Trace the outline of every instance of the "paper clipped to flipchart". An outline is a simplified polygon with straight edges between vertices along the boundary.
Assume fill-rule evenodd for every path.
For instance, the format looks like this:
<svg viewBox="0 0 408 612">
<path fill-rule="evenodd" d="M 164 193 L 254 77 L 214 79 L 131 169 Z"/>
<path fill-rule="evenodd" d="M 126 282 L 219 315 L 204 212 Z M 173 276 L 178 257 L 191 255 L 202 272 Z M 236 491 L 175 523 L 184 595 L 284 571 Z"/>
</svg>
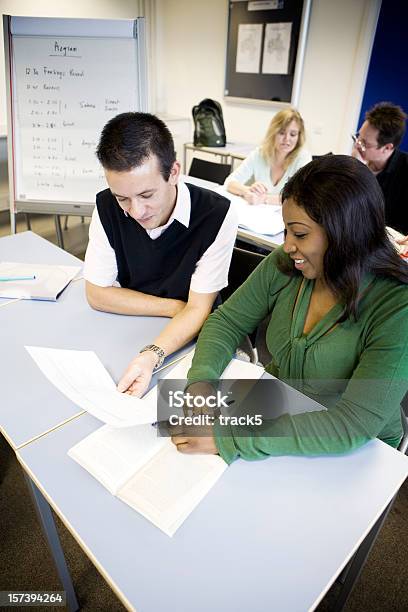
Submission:
<svg viewBox="0 0 408 612">
<path fill-rule="evenodd" d="M 38 300 L 51 301 L 55 301 L 60 294 L 78 273 L 82 268 L 78 266 L 51 265 L 28 263 L 6 262 L 0 262 L 0 298 L 14 298 Z"/>
</svg>

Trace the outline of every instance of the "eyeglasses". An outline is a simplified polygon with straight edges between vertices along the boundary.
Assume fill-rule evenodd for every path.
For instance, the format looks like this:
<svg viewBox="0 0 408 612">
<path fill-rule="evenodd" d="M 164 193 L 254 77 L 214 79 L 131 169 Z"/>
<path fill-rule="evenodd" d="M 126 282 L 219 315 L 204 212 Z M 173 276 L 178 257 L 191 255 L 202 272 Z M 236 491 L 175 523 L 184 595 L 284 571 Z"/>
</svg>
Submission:
<svg viewBox="0 0 408 612">
<path fill-rule="evenodd" d="M 351 137 L 353 141 L 353 143 L 359 147 L 363 153 L 368 149 L 373 148 L 377 148 L 377 149 L 381 146 L 377 144 L 368 144 L 361 140 L 358 133 L 355 134 L 351 135 Z"/>
</svg>

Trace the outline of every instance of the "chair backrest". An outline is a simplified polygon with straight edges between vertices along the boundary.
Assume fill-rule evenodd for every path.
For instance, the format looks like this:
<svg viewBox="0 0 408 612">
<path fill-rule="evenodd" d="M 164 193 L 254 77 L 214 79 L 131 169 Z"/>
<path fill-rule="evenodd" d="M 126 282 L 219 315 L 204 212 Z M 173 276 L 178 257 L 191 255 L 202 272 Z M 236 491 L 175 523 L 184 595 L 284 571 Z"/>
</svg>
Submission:
<svg viewBox="0 0 408 612">
<path fill-rule="evenodd" d="M 224 164 L 212 162 L 197 158 L 193 158 L 189 171 L 189 175 L 198 178 L 214 182 L 219 184 L 223 184 L 228 175 L 231 173 L 231 164 Z"/>
<path fill-rule="evenodd" d="M 401 417 L 403 429 L 403 436 L 400 443 L 398 448 L 401 452 L 405 454 L 408 449 L 408 392 L 407 392 L 401 402 Z"/>
<path fill-rule="evenodd" d="M 266 257 L 264 255 L 236 247 L 234 247 L 229 271 L 228 286 L 221 291 L 222 300 L 225 300 L 245 281 L 252 272 L 261 262 Z"/>
<path fill-rule="evenodd" d="M 316 155 L 312 155 L 312 160 L 315 160 L 320 158 L 323 157 L 330 155 L 334 155 L 333 154 L 331 151 L 325 154 Z"/>
</svg>

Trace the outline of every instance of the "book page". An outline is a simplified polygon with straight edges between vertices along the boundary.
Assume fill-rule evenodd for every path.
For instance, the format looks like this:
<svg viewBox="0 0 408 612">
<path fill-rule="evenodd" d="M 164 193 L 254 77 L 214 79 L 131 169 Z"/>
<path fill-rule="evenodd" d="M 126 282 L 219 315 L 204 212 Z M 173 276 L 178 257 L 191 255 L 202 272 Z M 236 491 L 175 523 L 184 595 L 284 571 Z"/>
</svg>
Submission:
<svg viewBox="0 0 408 612">
<path fill-rule="evenodd" d="M 102 421 L 115 427 L 127 427 L 155 422 L 157 418 L 157 407 L 154 397 L 149 401 L 118 392 L 115 384 L 97 356 L 93 351 L 79 351 L 25 346 L 27 350 L 47 378 L 65 395 L 77 405 Z"/>
<path fill-rule="evenodd" d="M 55 301 L 64 288 L 65 288 L 82 268 L 74 266 L 50 265 L 26 263 L 6 262 L 0 262 L 0 284 L 0 297 Z"/>
<path fill-rule="evenodd" d="M 117 496 L 144 516 L 171 537 L 196 506 L 215 484 L 227 467 L 226 463 L 218 456 L 212 455 L 185 455 L 177 451 L 176 446 L 168 439 L 165 446 L 118 491 Z"/>
<path fill-rule="evenodd" d="M 147 461 L 164 446 L 168 443 L 168 439 L 158 437 L 156 428 L 151 425 L 144 425 L 126 428 L 115 428 L 105 425 L 88 436 L 69 450 L 68 455 L 76 461 L 96 478 L 114 495 Z"/>
</svg>

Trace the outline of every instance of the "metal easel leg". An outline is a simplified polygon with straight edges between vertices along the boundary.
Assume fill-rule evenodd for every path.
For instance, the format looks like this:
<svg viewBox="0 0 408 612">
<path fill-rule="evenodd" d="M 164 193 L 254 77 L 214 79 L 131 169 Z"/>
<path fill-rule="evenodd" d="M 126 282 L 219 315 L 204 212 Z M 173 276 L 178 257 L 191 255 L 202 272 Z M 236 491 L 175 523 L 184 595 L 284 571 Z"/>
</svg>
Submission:
<svg viewBox="0 0 408 612">
<path fill-rule="evenodd" d="M 11 234 L 15 234 L 16 232 L 16 213 L 11 211 L 10 212 L 10 226 Z"/>
<path fill-rule="evenodd" d="M 28 488 L 31 494 L 38 517 L 45 536 L 57 570 L 60 581 L 66 593 L 66 600 L 67 606 L 70 612 L 77 612 L 79 607 L 75 592 L 58 535 L 50 506 L 32 480 L 25 474 L 24 474 Z"/>
<path fill-rule="evenodd" d="M 57 237 L 58 244 L 63 250 L 64 248 L 64 244 L 62 231 L 60 217 L 59 215 L 54 215 L 55 225 Z"/>
</svg>

